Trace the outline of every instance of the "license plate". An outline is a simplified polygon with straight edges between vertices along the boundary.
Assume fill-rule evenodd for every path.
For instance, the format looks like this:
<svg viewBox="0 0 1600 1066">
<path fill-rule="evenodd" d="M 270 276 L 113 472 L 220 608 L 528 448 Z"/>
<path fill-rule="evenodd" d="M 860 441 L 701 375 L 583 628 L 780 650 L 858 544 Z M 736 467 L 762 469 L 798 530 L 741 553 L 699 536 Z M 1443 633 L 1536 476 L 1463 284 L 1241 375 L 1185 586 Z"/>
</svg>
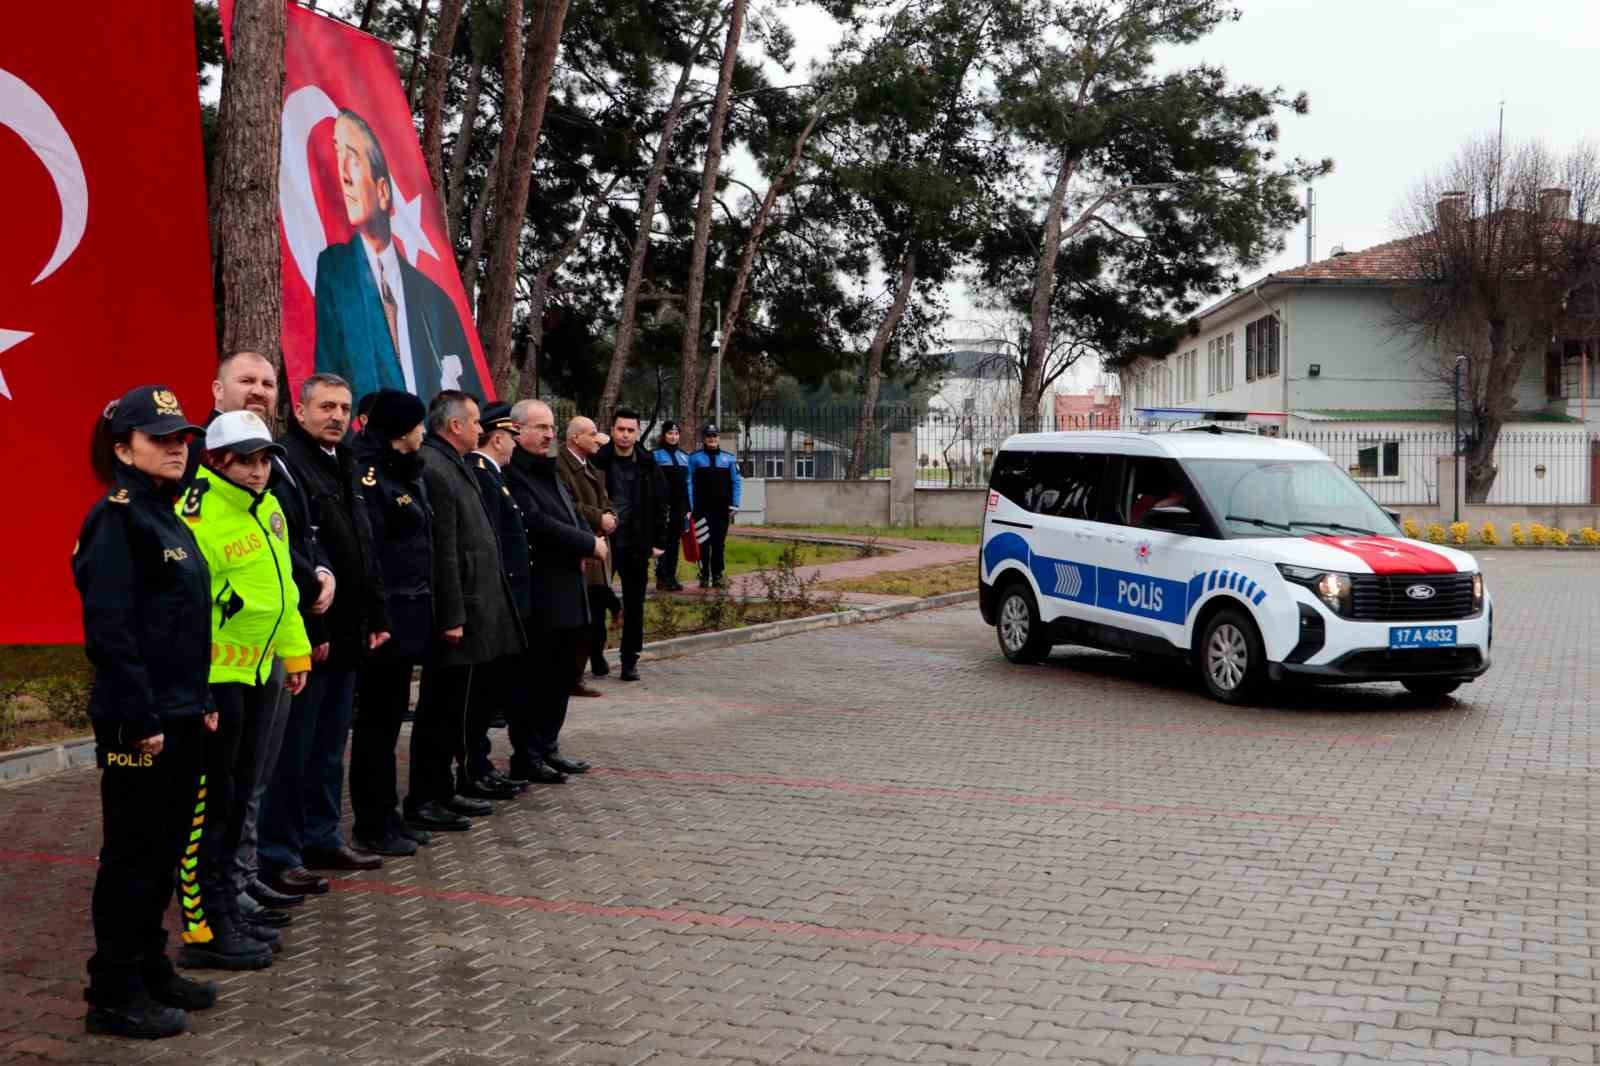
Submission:
<svg viewBox="0 0 1600 1066">
<path fill-rule="evenodd" d="M 1456 626 L 1412 627 L 1391 627 L 1389 635 L 1389 648 L 1394 649 L 1442 647 L 1456 646 L 1457 642 L 1457 630 Z"/>
</svg>

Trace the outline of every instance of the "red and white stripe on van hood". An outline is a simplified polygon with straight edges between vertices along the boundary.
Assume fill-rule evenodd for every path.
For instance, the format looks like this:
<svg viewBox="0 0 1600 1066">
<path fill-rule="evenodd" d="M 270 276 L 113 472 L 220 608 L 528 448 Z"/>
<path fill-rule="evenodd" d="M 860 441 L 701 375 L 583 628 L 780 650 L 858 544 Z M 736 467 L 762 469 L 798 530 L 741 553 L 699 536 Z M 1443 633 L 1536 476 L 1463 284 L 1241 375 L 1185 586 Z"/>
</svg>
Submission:
<svg viewBox="0 0 1600 1066">
<path fill-rule="evenodd" d="M 1332 571 L 1385 574 L 1442 574 L 1477 570 L 1476 561 L 1467 553 L 1455 549 L 1399 538 L 1378 535 L 1362 536 L 1317 535 L 1297 538 L 1264 539 L 1259 544 L 1270 555 L 1263 560 Z"/>
</svg>

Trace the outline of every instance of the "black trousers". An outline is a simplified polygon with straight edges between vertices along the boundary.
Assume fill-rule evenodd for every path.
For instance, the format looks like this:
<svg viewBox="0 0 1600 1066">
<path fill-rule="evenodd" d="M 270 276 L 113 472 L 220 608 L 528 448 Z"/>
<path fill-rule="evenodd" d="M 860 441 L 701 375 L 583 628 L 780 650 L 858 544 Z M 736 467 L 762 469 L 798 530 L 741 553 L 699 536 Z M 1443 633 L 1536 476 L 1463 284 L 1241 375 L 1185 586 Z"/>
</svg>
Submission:
<svg viewBox="0 0 1600 1066">
<path fill-rule="evenodd" d="M 608 611 L 616 602 L 615 594 L 609 585 L 588 585 L 586 589 L 588 600 L 590 619 L 587 636 L 587 650 L 590 664 L 603 663 L 608 635 Z"/>
<path fill-rule="evenodd" d="M 101 778 L 103 840 L 90 908 L 96 949 L 87 966 L 90 982 L 86 1000 L 96 1006 L 120 1006 L 131 1002 L 152 984 L 161 984 L 174 972 L 165 952 L 167 937 L 162 921 L 173 894 L 177 869 L 190 829 L 203 755 L 203 727 L 199 716 L 163 719 L 164 750 L 148 758 L 128 748 L 105 749 L 106 765 Z"/>
<path fill-rule="evenodd" d="M 414 664 L 408 661 L 373 658 L 362 665 L 358 681 L 358 700 L 351 733 L 349 788 L 354 817 L 354 838 L 359 841 L 381 841 L 398 822 L 398 781 L 396 748 L 405 712 L 409 707 Z"/>
<path fill-rule="evenodd" d="M 637 662 L 643 644 L 643 626 L 644 604 L 648 583 L 651 555 L 622 555 L 616 560 L 615 568 L 621 579 L 623 611 L 623 621 L 620 656 L 623 665 L 627 666 Z"/>
<path fill-rule="evenodd" d="M 671 514 L 669 529 L 669 542 L 662 556 L 656 558 L 655 571 L 658 590 L 664 585 L 670 585 L 675 582 L 681 542 L 681 535 L 684 528 L 686 512 L 675 507 Z"/>
<path fill-rule="evenodd" d="M 419 704 L 411 735 L 409 788 L 405 803 L 406 812 L 412 812 L 423 803 L 447 800 L 456 793 L 452 767 L 453 756 L 464 748 L 466 714 L 475 677 L 475 666 L 444 665 L 432 660 L 423 666 Z"/>
<path fill-rule="evenodd" d="M 525 653 L 518 653 L 494 661 L 477 668 L 466 717 L 466 751 L 457 753 L 457 766 L 473 779 L 495 769 L 491 757 L 492 744 L 489 737 L 490 725 L 497 712 L 506 719 L 508 734 L 514 732 L 516 723 L 527 716 L 527 680 L 523 675 Z M 523 633 L 531 633 L 528 618 L 523 618 Z"/>
<path fill-rule="evenodd" d="M 586 631 L 582 626 L 569 629 L 541 632 L 529 631 L 529 647 L 522 657 L 520 666 L 521 682 L 527 693 L 526 712 L 508 718 L 509 737 L 513 750 L 512 773 L 529 768 L 535 758 L 559 751 L 559 736 L 566 718 L 572 689 L 581 674 L 582 662 L 580 651 L 586 639 Z"/>
<path fill-rule="evenodd" d="M 699 576 L 701 581 L 721 579 L 724 575 L 724 549 L 730 523 L 730 516 L 727 509 L 719 506 L 709 514 L 704 516 L 708 524 L 709 539 L 700 546 L 701 556 L 699 567 Z"/>
<path fill-rule="evenodd" d="M 244 738 L 258 735 L 257 719 L 268 712 L 269 687 L 246 683 L 226 682 L 211 685 L 211 692 L 218 711 L 218 730 L 205 734 L 203 769 L 205 804 L 199 867 L 199 886 L 208 924 L 226 921 L 237 912 L 238 886 L 234 878 L 235 860 L 242 837 L 248 799 L 255 788 L 256 751 L 247 749 Z M 186 915 L 186 925 L 194 926 L 190 916 Z"/>
</svg>

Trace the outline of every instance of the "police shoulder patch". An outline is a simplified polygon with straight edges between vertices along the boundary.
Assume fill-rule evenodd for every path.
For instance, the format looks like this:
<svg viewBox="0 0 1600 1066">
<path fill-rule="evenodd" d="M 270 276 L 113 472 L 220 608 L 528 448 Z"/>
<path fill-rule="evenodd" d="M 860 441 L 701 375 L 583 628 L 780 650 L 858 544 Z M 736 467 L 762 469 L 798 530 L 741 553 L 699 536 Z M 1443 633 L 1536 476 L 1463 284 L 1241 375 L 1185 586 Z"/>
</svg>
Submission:
<svg viewBox="0 0 1600 1066">
<path fill-rule="evenodd" d="M 361 482 L 364 486 L 371 487 L 376 486 L 377 482 L 375 467 L 369 466 L 368 470 L 361 480 Z"/>
<path fill-rule="evenodd" d="M 200 514 L 202 497 L 209 490 L 210 482 L 205 480 L 197 480 L 191 485 L 186 494 L 181 514 L 186 518 L 198 518 Z"/>
<path fill-rule="evenodd" d="M 275 511 L 270 515 L 269 522 L 272 533 L 281 541 L 285 540 L 286 536 L 286 525 L 282 512 Z"/>
<path fill-rule="evenodd" d="M 119 488 L 114 492 L 109 494 L 107 498 L 108 502 L 118 504 L 126 504 L 130 503 L 130 498 L 126 488 Z"/>
</svg>

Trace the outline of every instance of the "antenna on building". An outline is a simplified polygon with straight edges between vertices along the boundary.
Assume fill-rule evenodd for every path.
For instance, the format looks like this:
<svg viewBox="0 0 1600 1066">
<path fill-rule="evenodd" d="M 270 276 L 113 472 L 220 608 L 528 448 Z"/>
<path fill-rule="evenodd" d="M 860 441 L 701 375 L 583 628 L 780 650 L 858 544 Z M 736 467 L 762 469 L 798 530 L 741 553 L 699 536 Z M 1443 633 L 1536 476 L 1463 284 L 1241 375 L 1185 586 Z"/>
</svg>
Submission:
<svg viewBox="0 0 1600 1066">
<path fill-rule="evenodd" d="M 1310 264 L 1315 261 L 1315 196 L 1314 187 L 1308 185 L 1306 191 L 1306 264 Z"/>
</svg>

